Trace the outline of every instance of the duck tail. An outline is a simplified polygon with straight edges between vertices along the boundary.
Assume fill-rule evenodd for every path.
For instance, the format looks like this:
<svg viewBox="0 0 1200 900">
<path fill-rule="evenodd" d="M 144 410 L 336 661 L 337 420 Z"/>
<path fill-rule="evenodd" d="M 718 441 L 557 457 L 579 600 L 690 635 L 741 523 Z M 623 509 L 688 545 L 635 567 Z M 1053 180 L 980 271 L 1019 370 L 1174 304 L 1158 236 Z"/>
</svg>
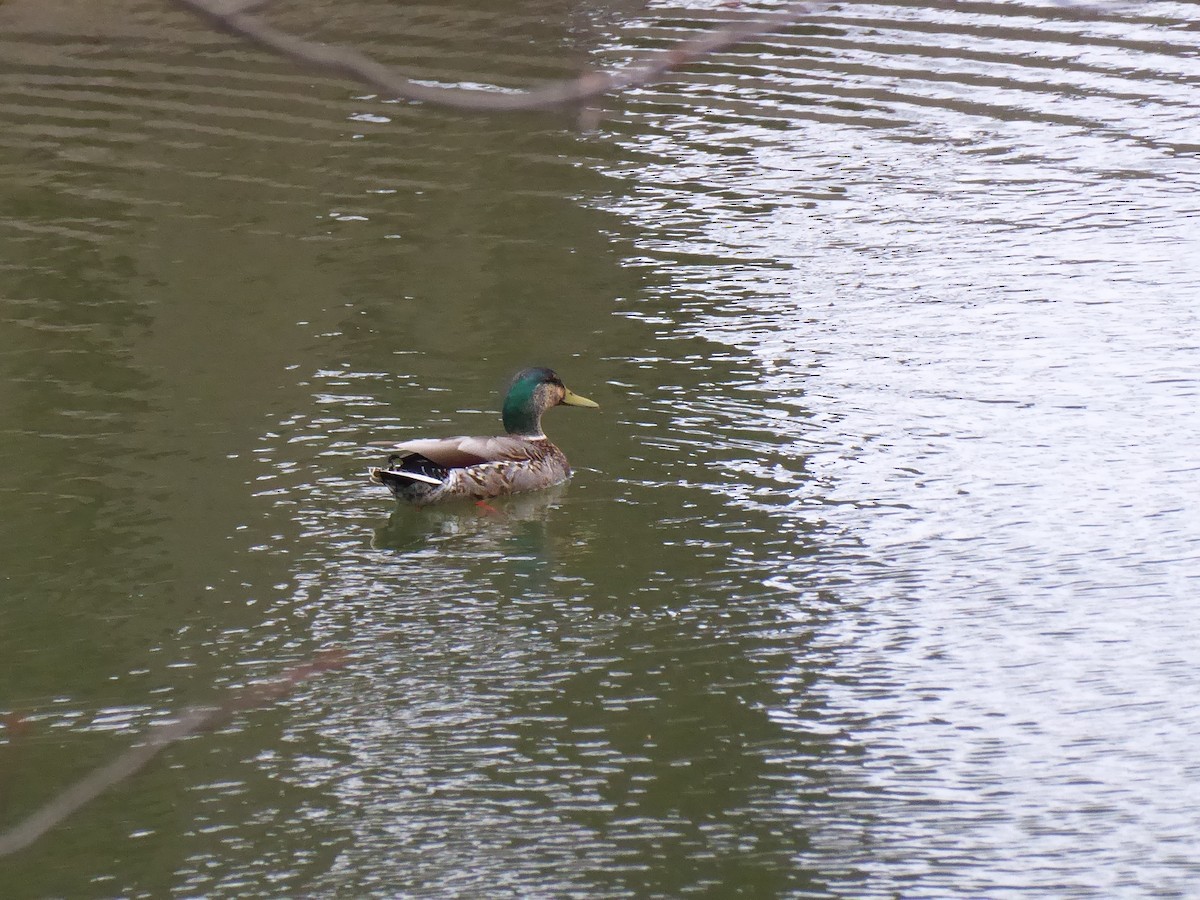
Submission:
<svg viewBox="0 0 1200 900">
<path fill-rule="evenodd" d="M 427 484 L 433 486 L 438 486 L 442 484 L 441 480 L 426 475 L 422 473 L 378 467 L 371 467 L 367 470 L 371 483 L 400 487 L 411 484 Z"/>
<path fill-rule="evenodd" d="M 441 487 L 450 473 L 448 469 L 419 454 L 412 453 L 405 455 L 392 455 L 388 459 L 385 467 L 370 467 L 367 472 L 372 483 L 385 485 L 395 494 L 407 493 L 413 489 L 426 490 L 431 487 Z"/>
</svg>

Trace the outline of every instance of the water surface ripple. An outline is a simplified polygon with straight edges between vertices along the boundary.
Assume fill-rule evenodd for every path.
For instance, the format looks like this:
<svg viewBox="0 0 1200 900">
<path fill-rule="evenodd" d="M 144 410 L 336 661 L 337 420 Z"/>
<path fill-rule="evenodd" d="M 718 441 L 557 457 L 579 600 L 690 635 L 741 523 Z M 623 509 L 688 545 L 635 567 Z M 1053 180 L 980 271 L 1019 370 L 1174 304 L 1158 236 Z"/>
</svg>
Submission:
<svg viewBox="0 0 1200 900">
<path fill-rule="evenodd" d="M 19 713 L 29 737 L 0 732 L 0 827 L 183 706 L 339 643 L 350 665 L 220 732 L 195 739 L 0 871 L 13 896 L 826 897 L 1188 897 L 1200 877 L 1192 849 L 1200 826 L 1200 684 L 1194 602 L 1200 583 L 1197 212 L 1200 146 L 1196 4 L 852 3 L 829 5 L 794 27 L 697 61 L 661 85 L 611 100 L 595 132 L 558 116 L 466 117 L 394 102 L 246 48 L 154 2 L 118 0 L 103 21 L 79 5 L 0 5 L 0 170 L 6 177 L 0 293 L 2 568 L 0 714 Z M 392 3 L 358 0 L 275 12 L 281 25 L 362 48 L 431 82 L 513 86 L 642 57 L 746 11 L 726 4 Z M 505 376 L 526 363 L 550 363 L 602 410 L 553 410 L 545 424 L 578 467 L 568 487 L 484 509 L 400 509 L 363 479 L 370 440 L 493 430 Z"/>
<path fill-rule="evenodd" d="M 713 67 L 747 65 L 732 92 L 708 69 L 670 91 L 648 91 L 630 108 L 627 144 L 649 162 L 613 176 L 634 181 L 635 201 L 617 204 L 645 228 L 642 253 L 671 274 L 651 315 L 671 318 L 675 330 L 724 344 L 761 367 L 759 409 L 730 408 L 730 423 L 776 435 L 725 468 L 734 498 L 789 523 L 808 523 L 820 537 L 819 564 L 779 565 L 769 584 L 792 594 L 797 616 L 826 584 L 845 606 L 813 640 L 834 648 L 837 664 L 814 689 L 864 757 L 832 778 L 847 821 L 871 821 L 869 845 L 849 845 L 818 826 L 808 857 L 837 854 L 871 874 L 846 896 L 960 896 L 1044 889 L 1055 896 L 1186 895 L 1199 876 L 1187 849 L 1198 826 L 1195 596 L 1200 585 L 1200 519 L 1195 508 L 1200 347 L 1196 306 L 1197 180 L 1195 6 L 1151 3 L 1085 18 L 1011 4 L 962 4 L 950 12 L 867 3 L 821 18 L 821 31 L 769 43 L 780 64 L 762 72 L 760 48 L 727 53 Z M 682 296 L 694 304 L 686 317 L 661 312 Z M 745 475 L 777 487 L 747 495 Z"/>
</svg>

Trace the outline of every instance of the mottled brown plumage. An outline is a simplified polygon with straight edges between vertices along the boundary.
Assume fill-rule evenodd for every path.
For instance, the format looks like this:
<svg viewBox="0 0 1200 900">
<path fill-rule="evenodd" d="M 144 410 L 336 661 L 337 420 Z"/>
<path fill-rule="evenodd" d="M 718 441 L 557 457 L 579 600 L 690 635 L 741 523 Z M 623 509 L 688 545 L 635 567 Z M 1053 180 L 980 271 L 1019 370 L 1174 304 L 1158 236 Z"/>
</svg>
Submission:
<svg viewBox="0 0 1200 900">
<path fill-rule="evenodd" d="M 468 436 L 408 441 L 394 445 L 386 465 L 369 469 L 371 482 L 385 485 L 395 497 L 421 506 L 453 499 L 483 499 L 544 488 L 569 479 L 571 470 L 565 455 L 541 433 L 541 415 L 556 404 L 590 407 L 599 405 L 568 390 L 554 371 L 544 368 L 523 369 L 514 379 L 504 402 L 503 419 L 507 435 L 488 437 Z"/>
</svg>

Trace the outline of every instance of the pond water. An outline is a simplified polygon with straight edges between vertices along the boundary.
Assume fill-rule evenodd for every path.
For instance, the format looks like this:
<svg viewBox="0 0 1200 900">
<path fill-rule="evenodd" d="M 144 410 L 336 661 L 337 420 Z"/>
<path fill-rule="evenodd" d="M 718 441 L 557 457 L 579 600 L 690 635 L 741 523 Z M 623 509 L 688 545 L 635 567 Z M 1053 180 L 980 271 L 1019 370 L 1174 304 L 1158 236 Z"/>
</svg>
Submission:
<svg viewBox="0 0 1200 900">
<path fill-rule="evenodd" d="M 187 740 L 0 867 L 6 896 L 831 897 L 1184 897 L 1196 891 L 1200 795 L 1200 531 L 1199 4 L 1174 1 L 1095 5 L 856 3 L 825 7 L 783 33 L 709 56 L 661 85 L 609 100 L 594 128 L 566 113 L 473 117 L 397 102 L 268 56 L 151 0 L 0 5 L 0 403 L 0 715 L 0 828 L 13 824 L 153 725 L 335 646 L 348 663 L 218 731 Z M 519 85 L 637 59 L 746 11 L 729 5 L 353 2 L 282 5 L 273 21 L 443 83 Z M 544 424 L 577 468 L 568 487 L 480 508 L 403 509 L 364 478 L 372 440 L 494 431 L 506 379 L 525 364 L 548 364 L 603 408 L 551 410 Z"/>
</svg>

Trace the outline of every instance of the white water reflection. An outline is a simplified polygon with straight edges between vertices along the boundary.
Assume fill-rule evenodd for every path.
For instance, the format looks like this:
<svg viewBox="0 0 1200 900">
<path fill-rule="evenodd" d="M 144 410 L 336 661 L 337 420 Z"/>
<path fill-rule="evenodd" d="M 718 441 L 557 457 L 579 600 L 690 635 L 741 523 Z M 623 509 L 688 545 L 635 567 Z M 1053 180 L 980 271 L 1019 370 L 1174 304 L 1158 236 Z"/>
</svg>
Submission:
<svg viewBox="0 0 1200 900">
<path fill-rule="evenodd" d="M 815 829 L 812 856 L 848 860 L 869 874 L 870 890 L 854 884 L 853 896 L 960 896 L 1043 888 L 1062 896 L 1185 893 L 1200 875 L 1189 851 L 1200 809 L 1195 598 L 1200 589 L 1200 514 L 1196 511 L 1200 382 L 1196 208 L 1197 61 L 1183 40 L 1191 7 L 1154 3 L 1083 24 L 994 5 L 955 15 L 877 4 L 834 17 L 848 32 L 795 44 L 837 46 L 834 62 L 815 64 L 824 82 L 738 105 L 691 87 L 688 108 L 674 111 L 664 95 L 648 95 L 641 114 L 659 133 L 626 139 L 629 150 L 652 157 L 635 176 L 637 201 L 620 207 L 649 233 L 640 250 L 670 273 L 663 297 L 708 305 L 700 325 L 676 324 L 759 362 L 762 412 L 749 424 L 778 438 L 729 468 L 777 490 L 737 490 L 735 498 L 826 534 L 821 564 L 783 565 L 768 584 L 791 594 L 802 622 L 823 584 L 840 594 L 842 614 L 828 618 L 816 643 L 836 657 L 838 675 L 817 688 L 848 739 L 866 748 L 864 763 L 829 772 L 852 814 Z M 806 121 L 793 105 L 803 96 L 852 97 L 897 127 Z M 847 845 L 844 830 L 861 815 L 876 823 Z M 712 99 L 722 118 L 696 116 L 701 99 Z M 744 426 L 746 405 L 736 403 L 729 416 Z M 796 119 L 783 131 L 775 119 L 785 110 Z"/>
</svg>

